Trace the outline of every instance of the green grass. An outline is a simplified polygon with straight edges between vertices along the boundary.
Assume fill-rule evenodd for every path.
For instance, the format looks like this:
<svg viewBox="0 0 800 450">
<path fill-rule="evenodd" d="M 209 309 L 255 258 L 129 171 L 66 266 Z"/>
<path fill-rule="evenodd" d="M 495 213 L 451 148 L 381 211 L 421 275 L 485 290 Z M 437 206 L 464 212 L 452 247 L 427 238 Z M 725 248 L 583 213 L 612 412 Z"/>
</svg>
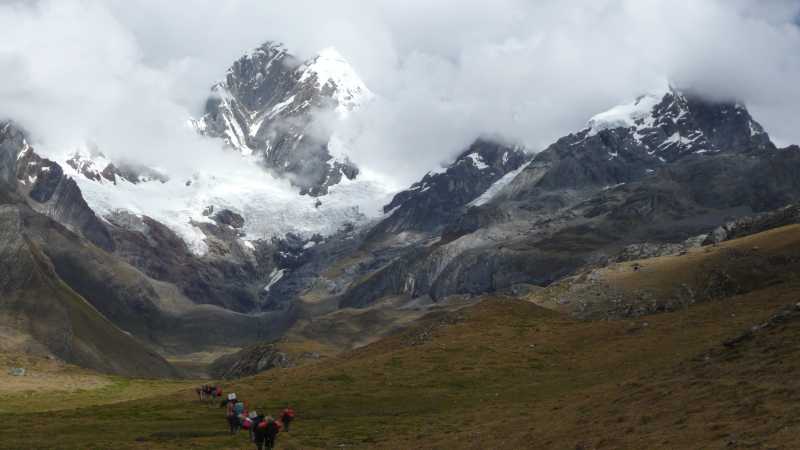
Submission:
<svg viewBox="0 0 800 450">
<path fill-rule="evenodd" d="M 27 391 L 16 393 L 3 393 L 0 405 L 0 414 L 21 413 L 39 413 L 62 409 L 76 409 L 113 403 L 125 402 L 135 399 L 145 398 L 160 395 L 170 395 L 181 389 L 188 389 L 197 383 L 183 381 L 130 379 L 116 376 L 99 376 L 104 379 L 108 379 L 110 383 L 102 387 L 91 389 L 79 389 L 67 391 Z"/>
</svg>

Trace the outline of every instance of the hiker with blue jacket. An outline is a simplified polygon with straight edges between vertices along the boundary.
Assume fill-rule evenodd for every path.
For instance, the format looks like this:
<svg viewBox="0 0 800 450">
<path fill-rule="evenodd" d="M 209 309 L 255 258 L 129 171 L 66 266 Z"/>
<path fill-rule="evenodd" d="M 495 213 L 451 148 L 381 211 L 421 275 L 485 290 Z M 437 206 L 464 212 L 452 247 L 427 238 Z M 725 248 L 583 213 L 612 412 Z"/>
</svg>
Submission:
<svg viewBox="0 0 800 450">
<path fill-rule="evenodd" d="M 243 408 L 243 405 L 237 398 L 235 393 L 229 394 L 227 399 L 224 403 L 226 418 L 229 425 L 231 435 L 232 434 L 236 434 L 239 430 L 241 426 L 239 415 L 237 412 L 237 405 L 241 404 Z"/>
</svg>

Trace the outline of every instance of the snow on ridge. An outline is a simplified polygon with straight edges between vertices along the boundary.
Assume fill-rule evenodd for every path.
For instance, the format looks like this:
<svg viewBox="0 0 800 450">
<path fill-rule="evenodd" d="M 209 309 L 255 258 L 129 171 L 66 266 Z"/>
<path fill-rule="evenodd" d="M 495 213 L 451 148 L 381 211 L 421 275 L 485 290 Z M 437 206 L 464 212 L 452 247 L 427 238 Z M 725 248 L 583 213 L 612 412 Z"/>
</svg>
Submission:
<svg viewBox="0 0 800 450">
<path fill-rule="evenodd" d="M 644 120 L 651 115 L 654 108 L 660 103 L 663 98 L 665 93 L 651 94 L 644 95 L 638 98 L 633 102 L 616 106 L 602 113 L 593 116 L 589 121 L 587 126 L 590 130 L 588 135 L 593 136 L 606 129 L 625 128 L 633 128 L 637 126 L 637 122 Z"/>
<path fill-rule="evenodd" d="M 479 170 L 483 170 L 489 167 L 485 162 L 480 154 L 476 152 L 473 152 L 465 156 L 471 160 L 473 165 Z"/>
<path fill-rule="evenodd" d="M 274 285 L 282 279 L 285 273 L 285 269 L 273 269 L 270 275 L 270 280 L 268 284 L 264 288 L 264 292 L 269 292 L 273 285 Z"/>
<path fill-rule="evenodd" d="M 468 204 L 467 206 L 482 206 L 490 201 L 505 187 L 512 182 L 514 178 L 527 168 L 531 164 L 531 160 L 518 168 L 507 173 L 490 186 L 486 191 Z"/>
<path fill-rule="evenodd" d="M 433 176 L 446 173 L 449 169 L 449 166 L 440 165 L 433 169 L 428 172 L 427 172 L 426 176 Z"/>
</svg>

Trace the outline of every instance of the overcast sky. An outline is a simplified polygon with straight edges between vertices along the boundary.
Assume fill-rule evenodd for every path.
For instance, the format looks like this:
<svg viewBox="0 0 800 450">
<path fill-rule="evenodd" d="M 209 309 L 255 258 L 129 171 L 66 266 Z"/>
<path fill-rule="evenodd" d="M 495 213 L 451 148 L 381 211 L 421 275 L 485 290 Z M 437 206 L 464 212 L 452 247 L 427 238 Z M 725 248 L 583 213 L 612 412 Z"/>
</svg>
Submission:
<svg viewBox="0 0 800 450">
<path fill-rule="evenodd" d="M 209 164 L 218 154 L 218 147 L 198 139 L 186 125 L 186 117 L 199 115 L 209 88 L 241 54 L 267 40 L 281 41 L 302 58 L 332 44 L 349 60 L 380 99 L 352 118 L 345 131 L 354 136 L 353 159 L 403 184 L 411 181 L 454 155 L 479 135 L 495 135 L 538 151 L 558 137 L 581 128 L 590 116 L 657 86 L 667 79 L 678 86 L 696 88 L 715 98 L 736 98 L 746 103 L 779 144 L 800 143 L 800 30 L 797 25 L 800 1 L 694 0 L 594 0 L 590 1 L 470 0 L 269 0 L 108 0 L 0 1 L 0 114 L 16 119 L 48 146 L 68 146 L 89 138 L 106 152 L 166 165 Z"/>
</svg>

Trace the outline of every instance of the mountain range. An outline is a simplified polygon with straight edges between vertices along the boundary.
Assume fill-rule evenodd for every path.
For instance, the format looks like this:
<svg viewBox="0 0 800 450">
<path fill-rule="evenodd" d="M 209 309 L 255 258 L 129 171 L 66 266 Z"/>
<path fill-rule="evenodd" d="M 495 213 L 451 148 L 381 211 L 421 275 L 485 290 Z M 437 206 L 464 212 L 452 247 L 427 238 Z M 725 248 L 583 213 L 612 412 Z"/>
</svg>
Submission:
<svg viewBox="0 0 800 450">
<path fill-rule="evenodd" d="M 18 349 L 43 353 L 95 369 L 129 375 L 170 376 L 179 372 L 167 359 L 203 352 L 226 353 L 303 330 L 347 348 L 361 344 L 400 324 L 399 313 L 458 303 L 486 293 L 516 293 L 548 286 L 587 268 L 699 246 L 739 221 L 757 223 L 772 212 L 800 201 L 800 147 L 779 148 L 741 102 L 709 100 L 702 93 L 669 85 L 589 118 L 586 126 L 541 149 L 528 149 L 481 136 L 445 167 L 434 169 L 402 192 L 393 192 L 361 171 L 330 124 L 354 114 L 366 102 L 379 101 L 340 54 L 330 48 L 303 62 L 281 45 L 270 41 L 235 61 L 222 81 L 212 86 L 203 117 L 190 120 L 197 132 L 242 156 L 236 171 L 201 173 L 186 178 L 126 161 L 111 161 L 92 147 L 39 154 L 31 137 L 11 120 L 0 125 L 0 265 L 2 328 L 17 337 Z M 356 321 L 371 321 L 379 330 L 350 333 L 312 327 L 314 323 L 345 327 Z"/>
</svg>

